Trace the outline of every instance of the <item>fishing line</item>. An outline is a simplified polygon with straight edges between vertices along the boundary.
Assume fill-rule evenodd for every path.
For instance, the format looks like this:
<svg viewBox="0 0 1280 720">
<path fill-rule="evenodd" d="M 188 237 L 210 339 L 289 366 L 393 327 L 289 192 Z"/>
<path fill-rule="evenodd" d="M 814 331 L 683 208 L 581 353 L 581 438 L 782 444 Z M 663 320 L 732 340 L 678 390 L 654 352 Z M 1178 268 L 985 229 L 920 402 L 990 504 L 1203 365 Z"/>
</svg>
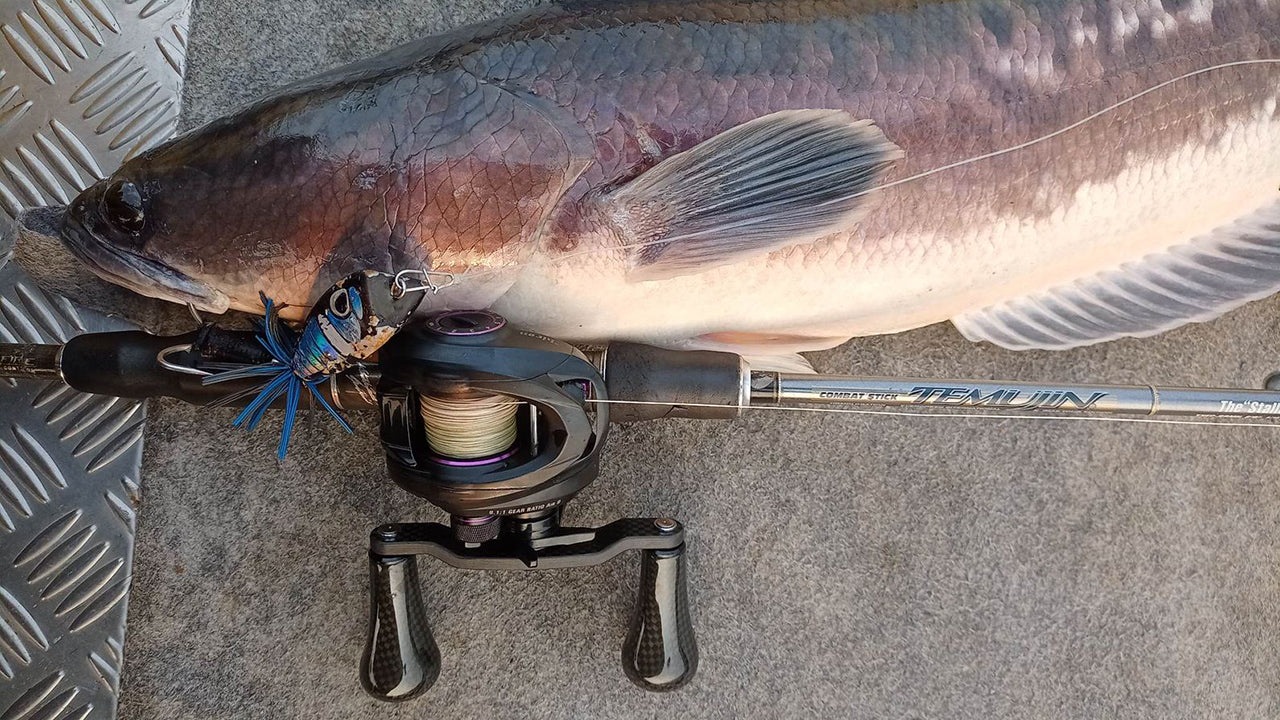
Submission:
<svg viewBox="0 0 1280 720">
<path fill-rule="evenodd" d="M 944 410 L 926 410 L 920 411 L 883 409 L 812 407 L 777 405 L 747 405 L 739 408 L 745 412 L 754 410 L 920 418 L 1065 421 L 1072 422 L 1101 422 L 1172 425 L 1231 427 L 1253 427 L 1280 428 L 1280 422 L 1260 420 L 1256 421 L 1206 420 L 1138 417 L 1119 417 L 1103 415 L 1057 415 L 1018 413 L 956 412 Z M 595 404 L 696 407 L 718 409 L 737 407 L 718 404 L 671 401 L 654 401 L 587 398 L 585 402 Z M 514 414 L 514 407 L 524 405 L 526 401 L 508 402 L 499 404 Z"/>
<path fill-rule="evenodd" d="M 471 459 L 492 456 L 510 448 L 518 437 L 517 412 L 524 403 L 502 395 L 483 394 L 461 397 L 444 397 L 422 394 L 419 399 L 420 411 L 429 445 L 436 453 L 450 458 Z"/>
<path fill-rule="evenodd" d="M 851 196 L 858 197 L 878 190 L 887 189 L 970 164 L 1016 152 L 1055 138 L 1080 127 L 1141 98 L 1176 83 L 1204 74 L 1234 67 L 1256 65 L 1280 65 L 1280 58 L 1268 58 L 1236 61 L 1210 66 L 1167 80 L 1113 104 L 1064 127 L 1045 135 L 1011 147 L 959 161 L 879 186 Z"/>
<path fill-rule="evenodd" d="M 1010 147 L 961 160 L 858 192 L 845 198 L 828 201 L 824 204 L 845 201 L 921 180 L 951 170 L 1020 151 L 1063 135 L 1149 95 L 1174 84 L 1209 73 L 1237 67 L 1265 65 L 1280 65 L 1280 58 L 1262 58 L 1227 62 L 1194 70 L 1162 82 L 1119 101 L 1070 124 L 1044 135 Z M 591 254 L 641 248 L 666 242 L 665 238 L 603 247 L 595 247 L 560 255 L 539 261 L 545 263 L 556 263 Z M 439 273 L 461 281 L 512 270 L 515 266 L 458 273 Z"/>
<path fill-rule="evenodd" d="M 1122 417 L 1077 415 L 1043 415 L 1035 414 L 897 410 L 807 407 L 776 405 L 748 405 L 741 408 L 746 411 L 759 410 L 867 415 L 920 418 L 979 419 L 1024 419 L 1029 420 L 1155 424 L 1233 427 L 1257 427 L 1280 428 L 1280 422 L 1258 421 L 1254 422 L 1135 417 Z M 719 404 L 609 399 L 592 399 L 586 402 L 601 404 L 619 404 L 719 408 L 731 407 Z"/>
<path fill-rule="evenodd" d="M 958 419 L 1027 420 L 1130 423 L 1170 425 L 1279 428 L 1280 423 L 1264 421 L 1228 421 L 1135 417 L 1090 416 L 999 413 L 805 407 L 774 405 L 745 406 L 745 410 L 768 410 L 790 412 L 825 413 L 916 418 L 920 417 Z M 1261 58 L 1221 63 L 1191 71 L 1162 82 L 1116 102 L 1052 132 L 1016 145 L 951 163 L 856 193 L 849 198 L 855 198 L 920 180 L 951 170 L 1020 151 L 1061 136 L 1164 88 L 1201 75 L 1237 67 L 1280 65 L 1280 58 Z M 605 247 L 590 248 L 545 259 L 540 262 L 553 263 L 597 253 L 638 248 L 663 243 L 665 238 Z M 722 404 L 676 403 L 656 401 L 588 399 L 592 403 L 721 408 Z M 514 266 L 488 269 L 457 274 L 444 272 L 432 273 L 445 278 L 447 286 L 457 282 L 512 270 Z"/>
</svg>

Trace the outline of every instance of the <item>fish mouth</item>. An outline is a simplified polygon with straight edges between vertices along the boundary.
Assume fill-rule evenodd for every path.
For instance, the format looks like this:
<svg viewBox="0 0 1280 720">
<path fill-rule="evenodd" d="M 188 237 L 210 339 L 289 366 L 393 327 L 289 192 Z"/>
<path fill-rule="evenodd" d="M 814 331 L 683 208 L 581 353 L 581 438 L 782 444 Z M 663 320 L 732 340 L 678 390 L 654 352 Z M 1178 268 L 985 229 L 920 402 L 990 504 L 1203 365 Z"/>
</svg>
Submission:
<svg viewBox="0 0 1280 720">
<path fill-rule="evenodd" d="M 231 302 L 224 293 L 168 265 L 116 245 L 101 237 L 83 224 L 74 212 L 65 212 L 59 233 L 64 245 L 95 274 L 104 279 L 145 296 L 182 304 L 189 304 L 199 310 L 218 314 L 228 311 Z M 32 218 L 44 225 L 48 224 L 47 218 Z M 30 228 L 34 231 L 43 232 L 38 228 Z"/>
</svg>

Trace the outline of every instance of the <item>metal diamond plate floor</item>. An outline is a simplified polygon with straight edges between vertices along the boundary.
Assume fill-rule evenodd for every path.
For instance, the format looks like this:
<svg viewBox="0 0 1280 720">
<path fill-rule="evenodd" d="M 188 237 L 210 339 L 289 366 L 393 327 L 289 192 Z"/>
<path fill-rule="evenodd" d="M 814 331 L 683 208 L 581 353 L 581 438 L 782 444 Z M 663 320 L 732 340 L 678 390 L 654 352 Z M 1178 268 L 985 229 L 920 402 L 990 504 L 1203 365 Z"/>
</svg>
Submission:
<svg viewBox="0 0 1280 720">
<path fill-rule="evenodd" d="M 125 625 L 127 594 L 132 563 L 135 508 L 139 500 L 139 465 L 146 412 L 144 403 L 75 392 L 62 383 L 0 381 L 0 718 L 106 718 L 114 716 Z M 0 342 L 59 342 L 81 332 L 124 328 L 123 323 L 78 310 L 64 299 L 43 294 L 12 262 L 0 270 Z"/>
<path fill-rule="evenodd" d="M 62 384 L 4 381 L 0 386 L 0 719 L 115 717 L 132 560 L 135 508 L 139 500 L 139 469 L 146 412 L 144 403 L 77 393 Z M 0 0 L 0 209 L 11 217 L 24 207 L 67 202 L 80 189 L 113 171 L 126 158 L 170 136 L 177 125 L 190 3 L 186 0 Z M 63 298 L 46 293 L 0 253 L 0 342 L 59 342 L 81 332 L 124 328 L 123 322 L 77 308 Z"/>
<path fill-rule="evenodd" d="M 24 206 L 66 203 L 79 188 L 108 174 L 128 157 L 170 136 L 177 127 L 190 0 L 0 0 L 0 140 L 0 205 L 11 216 Z"/>
</svg>

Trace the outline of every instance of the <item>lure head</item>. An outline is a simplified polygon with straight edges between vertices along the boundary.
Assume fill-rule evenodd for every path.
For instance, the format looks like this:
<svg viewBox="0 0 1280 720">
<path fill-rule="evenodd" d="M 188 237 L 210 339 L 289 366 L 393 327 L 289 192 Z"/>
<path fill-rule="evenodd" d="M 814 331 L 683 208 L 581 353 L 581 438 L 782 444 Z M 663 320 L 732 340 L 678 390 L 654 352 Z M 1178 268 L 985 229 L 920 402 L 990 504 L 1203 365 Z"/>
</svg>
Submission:
<svg viewBox="0 0 1280 720">
<path fill-rule="evenodd" d="M 326 355 L 335 355 L 344 361 L 368 358 L 392 337 L 409 318 L 424 298 L 424 291 L 410 288 L 391 274 L 368 270 L 347 276 L 334 285 L 318 299 L 307 318 L 303 334 L 315 333 L 322 339 Z"/>
</svg>

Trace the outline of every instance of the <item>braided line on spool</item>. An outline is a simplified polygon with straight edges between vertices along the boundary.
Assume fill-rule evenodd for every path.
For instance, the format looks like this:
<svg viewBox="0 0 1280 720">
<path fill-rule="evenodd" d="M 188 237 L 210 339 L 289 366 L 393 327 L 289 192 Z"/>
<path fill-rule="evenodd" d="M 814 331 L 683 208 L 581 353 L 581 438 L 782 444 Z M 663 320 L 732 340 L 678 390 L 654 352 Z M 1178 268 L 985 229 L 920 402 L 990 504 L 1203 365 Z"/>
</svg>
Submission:
<svg viewBox="0 0 1280 720">
<path fill-rule="evenodd" d="M 422 395 L 419 403 L 428 441 L 433 451 L 444 457 L 460 459 L 474 459 L 495 456 L 507 450 L 515 443 L 517 436 L 517 414 L 522 402 L 501 395 L 487 394 L 447 397 Z"/>
</svg>

